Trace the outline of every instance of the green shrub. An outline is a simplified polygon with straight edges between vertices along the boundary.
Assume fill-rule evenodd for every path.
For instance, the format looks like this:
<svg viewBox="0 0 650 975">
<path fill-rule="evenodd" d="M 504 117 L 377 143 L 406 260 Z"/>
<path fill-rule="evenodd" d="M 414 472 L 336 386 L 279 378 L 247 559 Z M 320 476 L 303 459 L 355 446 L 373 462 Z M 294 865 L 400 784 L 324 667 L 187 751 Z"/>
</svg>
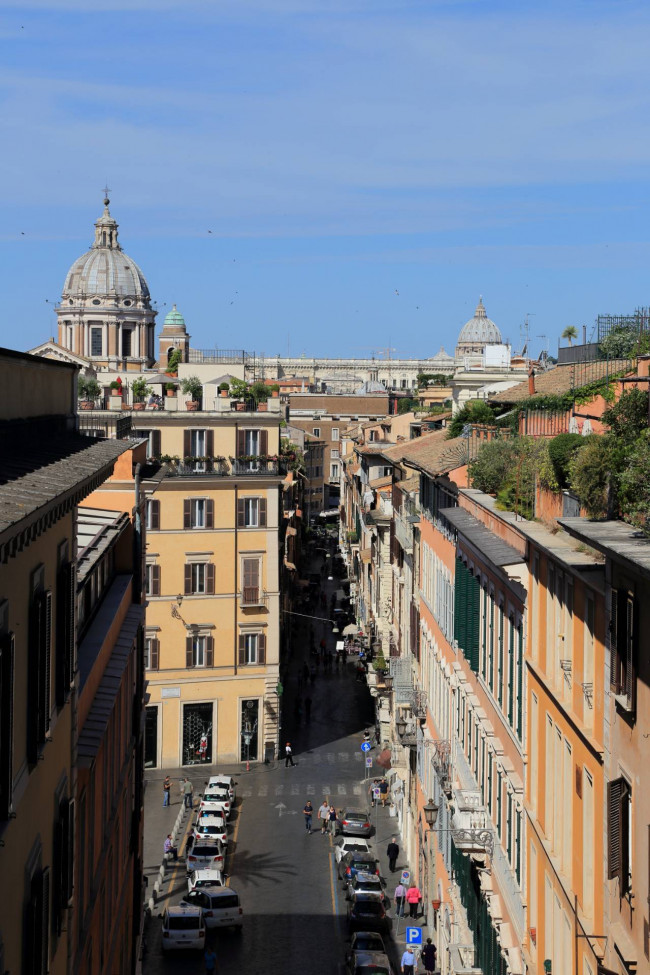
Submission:
<svg viewBox="0 0 650 975">
<path fill-rule="evenodd" d="M 469 476 L 471 485 L 488 494 L 496 494 L 508 479 L 511 473 L 515 459 L 514 441 L 507 439 L 496 439 L 483 443 L 476 458 L 469 464 Z"/>
<path fill-rule="evenodd" d="M 569 464 L 575 452 L 585 445 L 585 438 L 578 434 L 564 433 L 552 438 L 548 443 L 548 454 L 558 488 L 563 489 L 568 486 Z"/>
<path fill-rule="evenodd" d="M 193 375 L 187 377 L 181 381 L 181 389 L 183 394 L 191 396 L 192 401 L 199 401 L 202 394 L 202 384 L 197 376 Z"/>
<path fill-rule="evenodd" d="M 611 478 L 611 453 L 606 437 L 594 435 L 587 438 L 584 447 L 574 453 L 569 462 L 569 486 L 591 518 L 603 518 L 607 515 Z"/>
<path fill-rule="evenodd" d="M 618 484 L 620 509 L 623 518 L 641 529 L 646 535 L 650 535 L 650 431 L 646 431 L 644 435 L 637 443 L 634 450 L 628 457 L 627 463 L 620 475 Z"/>
<path fill-rule="evenodd" d="M 94 400 L 98 398 L 101 393 L 101 386 L 95 377 L 91 376 L 85 376 L 79 375 L 78 380 L 78 393 L 79 397 L 88 400 Z"/>
<path fill-rule="evenodd" d="M 448 439 L 457 437 L 461 435 L 466 424 L 472 423 L 477 424 L 493 425 L 495 422 L 495 410 L 482 400 L 470 400 L 457 412 L 448 425 Z"/>
</svg>

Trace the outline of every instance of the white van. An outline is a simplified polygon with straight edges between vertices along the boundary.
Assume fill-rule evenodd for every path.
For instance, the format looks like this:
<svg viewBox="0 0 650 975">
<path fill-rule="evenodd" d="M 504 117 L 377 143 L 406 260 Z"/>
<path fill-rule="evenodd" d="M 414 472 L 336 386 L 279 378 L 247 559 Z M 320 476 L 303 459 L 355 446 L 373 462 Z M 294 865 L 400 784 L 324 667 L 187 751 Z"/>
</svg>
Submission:
<svg viewBox="0 0 650 975">
<path fill-rule="evenodd" d="M 169 907 L 164 912 L 162 922 L 162 947 L 164 951 L 180 949 L 188 949 L 203 950 L 205 946 L 206 929 L 201 905 L 182 905 L 175 907 Z"/>
<path fill-rule="evenodd" d="M 201 907 L 207 928 L 235 927 L 241 931 L 243 923 L 243 911 L 238 893 L 231 887 L 198 888 L 187 894 L 181 905 Z"/>
</svg>

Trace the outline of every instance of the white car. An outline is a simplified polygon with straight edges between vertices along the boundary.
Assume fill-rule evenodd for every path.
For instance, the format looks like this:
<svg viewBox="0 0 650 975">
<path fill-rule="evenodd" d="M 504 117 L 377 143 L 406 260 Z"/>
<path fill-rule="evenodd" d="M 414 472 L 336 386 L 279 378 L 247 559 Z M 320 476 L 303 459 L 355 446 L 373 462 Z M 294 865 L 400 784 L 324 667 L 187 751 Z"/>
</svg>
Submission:
<svg viewBox="0 0 650 975">
<path fill-rule="evenodd" d="M 162 922 L 162 945 L 163 951 L 182 949 L 204 950 L 205 944 L 206 930 L 202 907 L 198 906 L 177 906 L 167 908 L 164 912 Z"/>
<path fill-rule="evenodd" d="M 350 852 L 371 852 L 370 846 L 367 840 L 361 837 L 347 836 L 339 836 L 334 844 L 335 858 L 338 864 L 344 855 Z"/>
<path fill-rule="evenodd" d="M 211 787 L 206 784 L 205 791 L 201 796 L 199 808 L 199 815 L 205 811 L 218 810 L 223 811 L 226 817 L 230 817 L 231 803 L 230 795 L 227 788 L 221 785 Z"/>
<path fill-rule="evenodd" d="M 188 893 L 200 889 L 210 889 L 225 886 L 225 876 L 221 870 L 215 869 L 210 869 L 206 870 L 197 870 L 188 875 Z"/>
<path fill-rule="evenodd" d="M 243 911 L 238 894 L 232 887 L 205 887 L 191 891 L 181 903 L 182 906 L 190 906 L 201 907 L 207 928 L 235 927 L 241 931 L 243 920 Z"/>
<path fill-rule="evenodd" d="M 222 811 L 208 812 L 200 814 L 191 830 L 192 842 L 196 842 L 197 838 L 204 837 L 209 837 L 217 839 L 225 845 L 228 843 L 226 819 Z"/>
<path fill-rule="evenodd" d="M 231 802 L 234 802 L 235 796 L 235 782 L 231 775 L 224 774 L 216 774 L 218 775 L 211 776 L 206 786 L 206 791 L 211 787 L 223 788 L 227 789 L 231 799 Z"/>
<path fill-rule="evenodd" d="M 207 837 L 199 837 L 194 841 L 191 851 L 186 854 L 186 869 L 188 874 L 196 870 L 205 870 L 210 869 L 223 870 L 225 865 L 226 848 L 220 841 Z"/>
</svg>

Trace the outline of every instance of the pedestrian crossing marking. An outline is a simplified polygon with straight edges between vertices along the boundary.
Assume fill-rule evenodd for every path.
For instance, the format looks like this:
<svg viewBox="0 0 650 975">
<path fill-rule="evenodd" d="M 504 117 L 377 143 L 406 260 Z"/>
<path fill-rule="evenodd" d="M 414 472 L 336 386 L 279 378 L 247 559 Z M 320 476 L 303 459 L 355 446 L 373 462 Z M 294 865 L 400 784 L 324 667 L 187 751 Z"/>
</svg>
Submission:
<svg viewBox="0 0 650 975">
<path fill-rule="evenodd" d="M 335 763 L 336 759 L 336 757 L 334 753 L 330 752 L 328 753 L 327 754 L 327 759 L 328 763 L 333 764 Z"/>
<path fill-rule="evenodd" d="M 362 787 L 359 785 L 354 785 L 353 788 L 353 794 L 356 795 L 361 795 L 362 793 Z"/>
<path fill-rule="evenodd" d="M 314 795 L 315 793 L 315 787 L 312 785 L 307 785 L 306 788 L 306 794 L 309 795 Z"/>
<path fill-rule="evenodd" d="M 300 793 L 300 789 L 298 785 L 292 785 L 291 788 L 291 795 L 297 795 Z"/>
<path fill-rule="evenodd" d="M 329 795 L 329 794 L 331 790 L 329 785 L 324 785 L 321 787 L 321 791 L 323 795 Z"/>
<path fill-rule="evenodd" d="M 347 795 L 347 791 L 345 786 L 341 784 L 338 784 L 337 789 L 338 796 L 339 795 Z"/>
<path fill-rule="evenodd" d="M 358 762 L 362 760 L 363 756 L 361 752 L 355 752 L 354 755 L 354 760 Z"/>
<path fill-rule="evenodd" d="M 264 797 L 268 795 L 268 786 L 264 785 L 262 786 L 261 786 L 258 792 L 258 796 Z"/>
<path fill-rule="evenodd" d="M 339 751 L 338 756 L 339 761 L 348 761 L 349 759 L 349 753 L 347 752 L 340 752 Z"/>
<path fill-rule="evenodd" d="M 278 796 L 282 796 L 284 792 L 284 785 L 279 785 L 275 787 L 275 795 Z"/>
<path fill-rule="evenodd" d="M 253 793 L 251 789 L 247 789 L 242 792 L 242 797 L 251 797 Z"/>
</svg>

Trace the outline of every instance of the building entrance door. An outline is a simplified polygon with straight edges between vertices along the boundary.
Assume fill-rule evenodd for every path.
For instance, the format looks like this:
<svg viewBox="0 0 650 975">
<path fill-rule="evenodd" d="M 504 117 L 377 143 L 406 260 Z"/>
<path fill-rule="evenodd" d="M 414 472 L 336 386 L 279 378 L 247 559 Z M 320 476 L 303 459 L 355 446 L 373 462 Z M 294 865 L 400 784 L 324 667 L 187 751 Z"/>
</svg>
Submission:
<svg viewBox="0 0 650 975">
<path fill-rule="evenodd" d="M 183 750 L 182 765 L 203 764 L 212 763 L 212 728 L 213 706 L 211 702 L 202 703 L 186 704 L 183 709 Z"/>
<path fill-rule="evenodd" d="M 144 760 L 145 768 L 156 768 L 158 764 L 158 706 L 146 707 L 145 722 L 144 751 Z"/>
</svg>

